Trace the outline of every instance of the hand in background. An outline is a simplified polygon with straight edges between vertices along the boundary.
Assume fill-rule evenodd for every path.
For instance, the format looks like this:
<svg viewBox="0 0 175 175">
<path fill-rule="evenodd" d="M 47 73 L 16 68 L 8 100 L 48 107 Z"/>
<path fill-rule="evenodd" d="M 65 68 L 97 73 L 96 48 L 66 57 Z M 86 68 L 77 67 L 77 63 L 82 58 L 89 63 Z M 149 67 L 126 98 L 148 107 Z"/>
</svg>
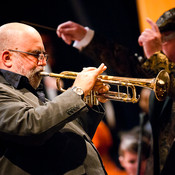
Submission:
<svg viewBox="0 0 175 175">
<path fill-rule="evenodd" d="M 139 37 L 138 41 L 140 46 L 142 46 L 144 50 L 145 55 L 148 59 L 149 58 L 156 52 L 162 50 L 162 47 L 161 34 L 158 27 L 151 19 L 147 18 L 147 22 L 151 25 L 151 29 L 148 29 L 148 28 L 144 30 Z"/>
<path fill-rule="evenodd" d="M 64 23 L 63 23 L 58 26 L 57 29 L 56 34 L 57 32 L 58 37 L 62 38 L 65 42 L 66 43 L 69 45 L 74 41 L 79 41 L 83 39 L 86 34 L 87 31 L 86 30 L 83 26 L 71 21 L 69 21 Z"/>
</svg>

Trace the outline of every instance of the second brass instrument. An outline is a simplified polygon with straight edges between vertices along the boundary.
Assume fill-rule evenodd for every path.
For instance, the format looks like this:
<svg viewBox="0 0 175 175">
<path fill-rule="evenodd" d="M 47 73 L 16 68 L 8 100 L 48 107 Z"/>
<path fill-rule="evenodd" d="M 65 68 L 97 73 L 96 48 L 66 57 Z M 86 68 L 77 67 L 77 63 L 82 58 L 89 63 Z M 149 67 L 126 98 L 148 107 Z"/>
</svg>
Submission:
<svg viewBox="0 0 175 175">
<path fill-rule="evenodd" d="M 156 77 L 157 78 L 150 78 L 146 79 L 142 78 L 134 78 L 122 77 L 103 75 L 99 75 L 97 80 L 103 82 L 101 83 L 106 83 L 110 85 L 116 85 L 117 87 L 117 92 L 113 91 L 108 91 L 107 93 L 103 94 L 98 94 L 95 92 L 91 92 L 87 97 L 85 100 L 88 103 L 98 104 L 97 99 L 99 97 L 103 97 L 109 100 L 113 100 L 117 101 L 128 102 L 137 103 L 139 99 L 139 95 L 137 97 L 136 86 L 141 87 L 148 88 L 154 91 L 156 98 L 160 101 L 164 100 L 168 93 L 170 84 L 170 80 L 169 75 L 166 71 L 162 70 L 161 70 Z M 43 72 L 40 73 L 41 76 L 46 76 L 55 77 L 57 80 L 57 84 L 58 90 L 62 91 L 61 92 L 65 91 L 60 85 L 59 80 L 63 78 L 64 79 L 76 79 L 78 72 L 64 71 L 59 74 Z M 125 86 L 126 88 L 126 92 L 120 92 L 120 86 Z"/>
</svg>

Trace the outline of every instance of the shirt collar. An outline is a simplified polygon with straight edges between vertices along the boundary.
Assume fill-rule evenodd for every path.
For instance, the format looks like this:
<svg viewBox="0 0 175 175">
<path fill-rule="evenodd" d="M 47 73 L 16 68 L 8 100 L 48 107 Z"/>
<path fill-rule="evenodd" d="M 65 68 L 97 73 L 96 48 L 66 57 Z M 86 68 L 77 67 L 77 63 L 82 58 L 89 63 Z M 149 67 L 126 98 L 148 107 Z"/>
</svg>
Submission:
<svg viewBox="0 0 175 175">
<path fill-rule="evenodd" d="M 2 69 L 0 69 L 0 72 L 3 76 L 7 82 L 8 83 L 14 87 L 14 88 L 19 89 L 25 88 L 27 89 L 40 99 L 41 101 L 45 102 L 45 96 L 43 92 L 43 87 L 41 84 L 38 89 L 35 90 L 30 84 L 28 78 L 19 74 L 9 71 Z"/>
<path fill-rule="evenodd" d="M 18 89 L 18 88 L 22 75 L 17 74 L 6 70 L 0 69 L 0 71 L 3 76 L 8 83 L 17 89 Z"/>
</svg>

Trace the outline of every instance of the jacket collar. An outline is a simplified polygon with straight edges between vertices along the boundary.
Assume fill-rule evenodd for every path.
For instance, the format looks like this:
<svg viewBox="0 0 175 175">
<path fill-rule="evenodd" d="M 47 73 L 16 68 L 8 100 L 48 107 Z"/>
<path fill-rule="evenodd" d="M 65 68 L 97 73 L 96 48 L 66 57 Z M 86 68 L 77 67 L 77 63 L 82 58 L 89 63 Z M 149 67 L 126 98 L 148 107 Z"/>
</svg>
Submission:
<svg viewBox="0 0 175 175">
<path fill-rule="evenodd" d="M 45 96 L 43 92 L 43 87 L 42 83 L 36 91 L 30 84 L 28 78 L 19 74 L 9 71 L 2 69 L 0 69 L 0 82 L 6 84 L 10 85 L 17 89 L 27 88 L 25 89 L 27 89 L 40 99 L 41 101 L 45 102 Z"/>
</svg>

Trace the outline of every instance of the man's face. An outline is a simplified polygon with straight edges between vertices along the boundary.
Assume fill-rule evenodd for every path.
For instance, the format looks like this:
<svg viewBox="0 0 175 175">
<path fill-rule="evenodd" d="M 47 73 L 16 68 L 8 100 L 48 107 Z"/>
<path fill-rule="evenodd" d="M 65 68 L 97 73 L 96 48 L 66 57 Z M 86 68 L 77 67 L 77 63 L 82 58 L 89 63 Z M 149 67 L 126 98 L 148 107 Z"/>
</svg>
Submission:
<svg viewBox="0 0 175 175">
<path fill-rule="evenodd" d="M 162 51 L 165 53 L 169 60 L 173 61 L 174 63 L 175 61 L 175 31 L 170 31 L 162 33 L 163 44 L 162 45 Z"/>
<path fill-rule="evenodd" d="M 38 60 L 38 57 L 36 56 L 25 53 L 17 52 L 11 52 L 15 58 L 15 62 L 13 63 L 15 72 L 16 72 L 27 77 L 29 80 L 31 85 L 35 88 L 36 88 L 39 86 L 41 79 L 41 78 L 38 73 L 44 70 L 44 66 L 46 66 L 46 60 Z M 22 37 L 20 42 L 18 42 L 18 46 L 15 50 L 37 54 L 45 51 L 44 48 L 43 43 L 40 36 L 38 36 L 38 33 L 33 33 L 32 35 L 26 34 Z"/>
<path fill-rule="evenodd" d="M 128 151 L 124 151 L 124 152 L 123 156 L 120 156 L 119 159 L 122 166 L 126 171 L 128 175 L 135 175 L 137 174 L 138 162 L 138 155 L 135 153 L 130 152 Z M 142 161 L 141 166 L 141 175 L 145 173 L 144 172 L 146 167 L 146 161 Z"/>
</svg>

